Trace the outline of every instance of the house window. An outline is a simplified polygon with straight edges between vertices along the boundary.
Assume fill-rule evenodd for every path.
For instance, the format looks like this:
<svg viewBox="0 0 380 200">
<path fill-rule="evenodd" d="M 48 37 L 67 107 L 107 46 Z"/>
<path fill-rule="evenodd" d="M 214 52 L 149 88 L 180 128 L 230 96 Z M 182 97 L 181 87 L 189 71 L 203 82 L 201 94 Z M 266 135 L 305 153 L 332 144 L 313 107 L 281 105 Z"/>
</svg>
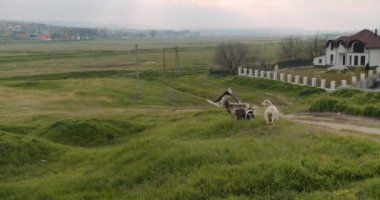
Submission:
<svg viewBox="0 0 380 200">
<path fill-rule="evenodd" d="M 346 64 L 346 55 L 343 55 L 343 66 L 347 65 Z"/>
<path fill-rule="evenodd" d="M 353 46 L 353 52 L 356 53 L 364 53 L 364 46 L 362 42 L 355 42 Z"/>
<path fill-rule="evenodd" d="M 319 59 L 319 64 L 322 64 L 322 59 Z"/>
<path fill-rule="evenodd" d="M 361 60 L 360 63 L 363 67 L 365 64 L 365 56 L 361 56 Z"/>
<path fill-rule="evenodd" d="M 334 60 L 334 55 L 332 53 L 330 56 L 330 64 L 333 64 Z"/>
<path fill-rule="evenodd" d="M 354 66 L 357 66 L 358 64 L 358 56 L 354 56 Z"/>
<path fill-rule="evenodd" d="M 352 56 L 349 56 L 349 65 L 352 66 Z"/>
<path fill-rule="evenodd" d="M 335 49 L 333 47 L 333 43 L 331 41 L 330 46 L 330 50 L 331 50 Z"/>
</svg>

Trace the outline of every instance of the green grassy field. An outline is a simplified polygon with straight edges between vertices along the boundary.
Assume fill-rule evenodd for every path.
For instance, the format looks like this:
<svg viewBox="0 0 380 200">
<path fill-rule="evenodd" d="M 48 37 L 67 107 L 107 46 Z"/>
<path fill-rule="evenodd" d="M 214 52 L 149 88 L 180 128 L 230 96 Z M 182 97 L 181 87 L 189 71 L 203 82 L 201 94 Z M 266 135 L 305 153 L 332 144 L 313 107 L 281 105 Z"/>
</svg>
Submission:
<svg viewBox="0 0 380 200">
<path fill-rule="evenodd" d="M 213 77 L 206 74 L 212 62 L 212 48 L 206 48 L 205 52 L 191 51 L 183 54 L 183 75 L 179 77 L 174 75 L 171 68 L 164 80 L 161 71 L 160 54 L 154 52 L 155 46 L 146 41 L 147 53 L 141 56 L 143 62 L 152 61 L 141 65 L 142 71 L 139 91 L 136 84 L 133 56 L 123 49 L 119 51 L 101 52 L 102 47 L 92 54 L 79 43 L 62 45 L 69 50 L 84 51 L 78 56 L 69 52 L 57 53 L 52 58 L 50 53 L 38 52 L 40 48 L 49 50 L 51 43 L 30 43 L 29 56 L 16 53 L 3 53 L 0 57 L 0 199 L 380 199 L 380 146 L 378 136 L 354 133 L 350 131 L 336 131 L 281 119 L 274 130 L 268 130 L 261 115 L 263 109 L 259 103 L 266 98 L 270 98 L 284 114 L 307 110 L 310 101 L 324 95 L 332 95 L 320 90 L 268 81 L 233 77 Z M 204 100 L 215 98 L 228 87 L 232 87 L 246 101 L 256 106 L 259 114 L 254 121 L 235 121 L 222 109 L 211 106 Z M 128 66 L 112 67 L 102 66 L 117 63 L 132 63 Z M 18 44 L 7 44 L 9 49 L 19 52 Z M 189 42 L 196 49 L 203 46 Z M 13 55 L 21 60 L 10 61 Z M 80 67 L 84 65 L 96 65 L 96 67 Z M 125 48 L 116 44 L 115 48 Z"/>
</svg>

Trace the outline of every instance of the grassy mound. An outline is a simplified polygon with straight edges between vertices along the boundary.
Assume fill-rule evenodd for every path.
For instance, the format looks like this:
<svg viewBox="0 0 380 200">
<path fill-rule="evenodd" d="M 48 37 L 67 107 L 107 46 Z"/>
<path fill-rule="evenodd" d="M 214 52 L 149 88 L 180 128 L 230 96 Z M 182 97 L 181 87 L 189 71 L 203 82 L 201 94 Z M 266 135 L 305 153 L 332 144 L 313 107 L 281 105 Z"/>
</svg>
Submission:
<svg viewBox="0 0 380 200">
<path fill-rule="evenodd" d="M 52 145 L 40 140 L 31 137 L 15 135 L 2 132 L 0 132 L 0 169 L 5 169 L 11 167 L 24 167 L 35 163 L 39 163 L 43 160 L 51 160 L 58 151 L 58 149 Z"/>
<path fill-rule="evenodd" d="M 137 124 L 128 122 L 120 121 L 109 120 L 103 121 L 95 119 L 65 119 L 56 122 L 47 127 L 45 130 L 40 131 L 39 135 L 54 142 L 76 146 L 91 147 L 114 144 L 119 142 L 126 138 L 142 131 L 145 127 Z"/>
</svg>

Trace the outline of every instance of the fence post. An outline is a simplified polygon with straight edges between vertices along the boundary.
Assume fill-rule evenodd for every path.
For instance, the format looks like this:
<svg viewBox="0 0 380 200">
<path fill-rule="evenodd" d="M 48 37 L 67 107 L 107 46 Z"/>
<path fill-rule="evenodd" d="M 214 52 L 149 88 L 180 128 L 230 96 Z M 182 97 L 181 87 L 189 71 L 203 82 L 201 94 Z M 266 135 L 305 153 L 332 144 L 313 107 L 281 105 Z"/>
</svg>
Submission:
<svg viewBox="0 0 380 200">
<path fill-rule="evenodd" d="M 260 73 L 260 77 L 263 78 L 265 77 L 265 71 L 262 70 Z"/>
<path fill-rule="evenodd" d="M 241 76 L 242 74 L 242 67 L 238 67 L 238 76 Z"/>
<path fill-rule="evenodd" d="M 249 76 L 253 76 L 253 69 L 249 69 Z"/>
<path fill-rule="evenodd" d="M 288 83 L 292 83 L 292 76 L 293 75 L 289 74 L 287 76 L 287 81 Z"/>
<path fill-rule="evenodd" d="M 316 78 L 312 78 L 312 87 L 316 87 L 317 85 L 317 79 Z"/>
<path fill-rule="evenodd" d="M 321 81 L 321 88 L 324 88 L 322 89 L 326 88 L 326 81 L 327 80 L 323 79 Z"/>
<path fill-rule="evenodd" d="M 273 74 L 273 80 L 277 80 L 278 76 L 278 74 L 279 73 L 275 72 Z"/>
<path fill-rule="evenodd" d="M 308 85 L 308 77 L 303 77 L 303 85 Z"/>
<path fill-rule="evenodd" d="M 331 90 L 335 90 L 336 88 L 336 81 L 331 81 L 330 88 Z"/>
<path fill-rule="evenodd" d="M 364 77 L 366 77 L 365 74 L 366 73 L 361 73 L 360 76 L 360 81 L 365 81 L 366 78 Z"/>
<path fill-rule="evenodd" d="M 267 79 L 271 79 L 271 72 L 269 71 L 267 72 L 266 73 L 266 77 Z"/>
<path fill-rule="evenodd" d="M 258 78 L 259 78 L 259 70 L 256 69 L 255 72 L 255 77 Z"/>
<path fill-rule="evenodd" d="M 284 73 L 280 73 L 280 81 L 285 82 L 285 74 Z"/>
<path fill-rule="evenodd" d="M 341 87 L 347 87 L 347 81 L 345 80 L 341 80 Z"/>
<path fill-rule="evenodd" d="M 374 74 L 373 71 L 374 70 L 369 70 L 368 73 L 368 77 L 371 78 L 372 78 Z"/>
<path fill-rule="evenodd" d="M 352 76 L 351 85 L 352 86 L 356 86 L 357 84 L 357 77 L 356 76 Z"/>
<path fill-rule="evenodd" d="M 299 84 L 300 80 L 300 76 L 298 75 L 296 75 L 295 78 L 295 84 Z"/>
<path fill-rule="evenodd" d="M 243 75 L 246 76 L 248 75 L 247 70 L 247 68 L 244 68 L 243 71 Z"/>
<path fill-rule="evenodd" d="M 366 84 L 367 86 L 366 82 L 366 78 L 365 73 L 361 73 L 360 76 L 360 87 L 362 88 L 366 88 Z"/>
</svg>

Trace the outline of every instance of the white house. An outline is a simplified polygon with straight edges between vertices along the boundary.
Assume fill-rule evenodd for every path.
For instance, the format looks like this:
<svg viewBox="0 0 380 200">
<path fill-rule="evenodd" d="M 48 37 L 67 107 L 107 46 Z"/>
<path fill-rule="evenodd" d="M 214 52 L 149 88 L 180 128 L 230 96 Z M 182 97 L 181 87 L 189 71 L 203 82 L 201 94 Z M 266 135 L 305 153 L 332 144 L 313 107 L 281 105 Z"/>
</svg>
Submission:
<svg viewBox="0 0 380 200">
<path fill-rule="evenodd" d="M 314 58 L 313 64 L 317 66 L 331 66 L 335 68 L 344 68 L 349 67 L 364 66 L 368 64 L 370 66 L 380 66 L 380 38 L 377 34 L 377 30 L 374 32 L 366 29 L 359 32 L 352 36 L 344 36 L 339 38 L 335 40 L 329 40 L 326 45 L 325 55 L 319 56 Z"/>
</svg>

